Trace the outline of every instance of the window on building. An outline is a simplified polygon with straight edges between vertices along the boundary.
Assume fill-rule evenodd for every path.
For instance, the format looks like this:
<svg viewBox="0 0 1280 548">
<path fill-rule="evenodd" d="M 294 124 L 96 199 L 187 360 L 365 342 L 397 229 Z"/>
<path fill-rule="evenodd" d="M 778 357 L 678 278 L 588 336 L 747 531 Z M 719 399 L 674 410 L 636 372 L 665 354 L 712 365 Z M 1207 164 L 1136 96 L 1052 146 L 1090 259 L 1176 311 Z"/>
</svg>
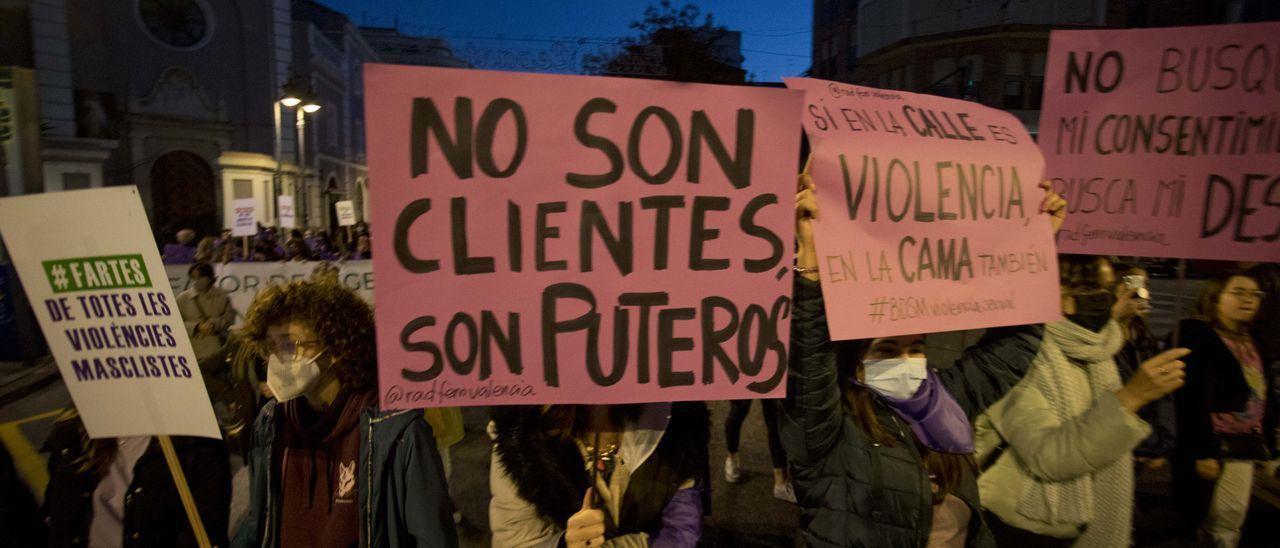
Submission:
<svg viewBox="0 0 1280 548">
<path fill-rule="evenodd" d="M 980 55 L 969 55 L 960 59 L 960 66 L 965 68 L 962 74 L 963 79 L 960 83 L 960 96 L 975 100 L 981 96 L 982 83 L 983 79 L 983 57 Z"/>
<path fill-rule="evenodd" d="M 1043 93 L 1046 56 L 1044 52 L 1033 53 L 1030 60 L 1028 84 L 1029 108 L 1038 111 L 1041 107 Z"/>
<path fill-rule="evenodd" d="M 233 182 L 233 199 L 241 199 L 252 198 L 254 197 L 253 186 L 253 181 L 248 179 L 235 179 Z"/>
<path fill-rule="evenodd" d="M 849 29 L 846 39 L 846 46 L 845 50 L 846 60 L 846 66 L 849 70 L 857 67 L 858 55 L 856 29 L 856 25 Z"/>
<path fill-rule="evenodd" d="M 957 61 L 955 58 L 942 58 L 934 60 L 931 76 L 932 89 L 926 91 L 933 94 L 948 97 L 956 97 L 959 91 L 957 84 L 959 75 L 956 73 Z"/>
<path fill-rule="evenodd" d="M 830 76 L 827 73 L 830 56 L 830 40 L 823 40 L 821 44 L 814 63 L 823 73 L 824 76 Z"/>
<path fill-rule="evenodd" d="M 356 155 L 361 158 L 365 155 L 365 132 L 363 120 L 357 119 L 353 121 L 353 133 L 352 137 L 353 141 L 353 147 Z"/>
<path fill-rule="evenodd" d="M 87 173 L 62 173 L 62 182 L 63 190 L 80 190 L 90 188 L 90 175 Z"/>
<path fill-rule="evenodd" d="M 903 90 L 904 69 L 900 67 L 894 70 L 891 74 L 890 85 L 891 89 L 899 90 Z"/>
<path fill-rule="evenodd" d="M 886 72 L 887 73 L 881 73 L 879 76 L 876 87 L 883 89 L 887 89 L 889 85 L 890 81 L 890 74 Z"/>
<path fill-rule="evenodd" d="M 1010 109 L 1025 109 L 1026 89 L 1026 79 L 1025 56 L 1020 52 L 1006 52 L 1004 62 L 1004 77 L 1003 108 Z"/>
<path fill-rule="evenodd" d="M 326 138 L 329 150 L 337 150 L 339 147 L 339 138 L 340 122 L 337 117 L 329 117 L 325 124 L 326 128 Z"/>
</svg>

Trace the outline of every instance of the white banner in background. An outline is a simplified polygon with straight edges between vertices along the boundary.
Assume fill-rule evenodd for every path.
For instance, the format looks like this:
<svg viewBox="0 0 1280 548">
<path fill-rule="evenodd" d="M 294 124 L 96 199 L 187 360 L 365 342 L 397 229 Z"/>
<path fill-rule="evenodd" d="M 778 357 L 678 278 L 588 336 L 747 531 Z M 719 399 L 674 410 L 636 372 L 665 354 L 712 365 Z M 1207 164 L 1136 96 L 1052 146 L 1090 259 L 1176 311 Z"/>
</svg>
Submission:
<svg viewBox="0 0 1280 548">
<path fill-rule="evenodd" d="M 322 262 L 262 262 L 234 263 L 214 265 L 216 279 L 215 286 L 227 292 L 233 307 L 237 312 L 237 326 L 241 323 L 244 315 L 259 291 L 268 286 L 308 278 Z M 332 263 L 339 268 L 339 281 L 372 304 L 374 286 L 371 260 Z M 190 264 L 165 265 L 170 283 L 175 293 L 180 293 L 189 287 L 188 272 Z"/>
</svg>

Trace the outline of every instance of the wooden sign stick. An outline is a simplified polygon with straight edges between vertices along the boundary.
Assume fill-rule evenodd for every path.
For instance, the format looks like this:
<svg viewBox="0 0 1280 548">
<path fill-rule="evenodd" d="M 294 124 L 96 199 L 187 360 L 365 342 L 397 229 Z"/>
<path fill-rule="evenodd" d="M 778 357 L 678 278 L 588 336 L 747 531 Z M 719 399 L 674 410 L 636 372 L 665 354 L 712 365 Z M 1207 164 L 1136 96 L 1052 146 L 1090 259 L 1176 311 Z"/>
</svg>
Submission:
<svg viewBox="0 0 1280 548">
<path fill-rule="evenodd" d="M 211 544 L 196 506 L 170 437 L 166 435 L 158 435 L 157 438 L 174 481 L 195 537 L 200 548 L 211 548 Z"/>
</svg>

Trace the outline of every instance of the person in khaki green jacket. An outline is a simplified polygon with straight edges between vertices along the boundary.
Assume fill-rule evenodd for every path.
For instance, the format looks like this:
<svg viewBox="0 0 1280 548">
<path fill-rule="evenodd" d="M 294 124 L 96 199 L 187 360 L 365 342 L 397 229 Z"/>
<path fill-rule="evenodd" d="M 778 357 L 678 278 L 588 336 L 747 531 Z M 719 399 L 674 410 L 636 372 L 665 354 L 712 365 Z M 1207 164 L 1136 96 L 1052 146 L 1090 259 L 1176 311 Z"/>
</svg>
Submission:
<svg viewBox="0 0 1280 548">
<path fill-rule="evenodd" d="M 460 442 L 465 436 L 463 418 L 460 408 L 449 407 L 447 408 L 428 408 L 423 410 L 424 418 L 432 428 L 438 451 L 442 458 L 445 475 L 447 479 L 451 474 L 452 465 L 450 454 L 450 448 Z"/>
<path fill-rule="evenodd" d="M 228 331 L 235 321 L 236 313 L 226 293 L 214 286 L 215 278 L 214 270 L 210 264 L 202 262 L 196 262 L 188 270 L 191 287 L 177 295 L 176 300 L 193 348 L 197 361 L 216 355 L 226 342 Z"/>
<path fill-rule="evenodd" d="M 1117 302 L 1114 274 L 1108 261 L 1100 257 L 1064 256 L 1060 258 L 1063 311 L 1067 319 L 1047 324 L 1045 339 L 1027 377 L 974 422 L 978 462 L 991 466 L 978 479 L 980 494 L 998 545 L 1069 546 L 1121 548 L 1130 546 L 1133 491 L 1133 449 L 1151 433 L 1151 427 L 1137 415 L 1139 409 L 1179 388 L 1185 380 L 1181 358 L 1189 354 L 1187 349 L 1171 349 L 1141 363 L 1129 381 L 1122 385 L 1113 357 L 1124 344 L 1124 337 L 1113 316 L 1128 303 Z"/>
<path fill-rule="evenodd" d="M 443 475 L 448 482 L 452 476 L 452 468 L 451 447 L 461 442 L 465 436 L 464 422 L 460 408 L 453 407 L 445 408 L 427 408 L 423 410 L 423 417 L 432 428 L 438 452 L 442 462 Z M 455 523 L 460 523 L 462 518 L 460 510 L 455 509 L 452 516 Z"/>
</svg>

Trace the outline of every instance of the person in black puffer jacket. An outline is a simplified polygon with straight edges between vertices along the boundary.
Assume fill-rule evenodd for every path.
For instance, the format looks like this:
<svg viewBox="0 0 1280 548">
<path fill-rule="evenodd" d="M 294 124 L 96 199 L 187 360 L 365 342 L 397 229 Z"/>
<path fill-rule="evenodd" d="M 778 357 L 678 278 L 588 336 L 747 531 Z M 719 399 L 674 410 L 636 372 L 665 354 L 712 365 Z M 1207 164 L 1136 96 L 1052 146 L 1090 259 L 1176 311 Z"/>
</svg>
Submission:
<svg viewBox="0 0 1280 548">
<path fill-rule="evenodd" d="M 838 342 L 830 340 L 818 274 L 808 266 L 816 264 L 810 221 L 818 212 L 811 178 L 801 174 L 801 189 L 797 197 L 798 273 L 795 283 L 788 388 L 780 428 L 802 512 L 801 531 L 804 544 L 811 547 L 877 546 L 923 547 L 928 545 L 994 547 L 994 539 L 983 518 L 978 493 L 971 421 L 1021 380 L 1037 354 L 1043 334 L 1041 325 L 992 328 L 949 369 L 928 371 L 925 364 L 923 335 Z M 1066 202 L 1050 191 L 1041 209 L 1060 222 Z"/>
</svg>

